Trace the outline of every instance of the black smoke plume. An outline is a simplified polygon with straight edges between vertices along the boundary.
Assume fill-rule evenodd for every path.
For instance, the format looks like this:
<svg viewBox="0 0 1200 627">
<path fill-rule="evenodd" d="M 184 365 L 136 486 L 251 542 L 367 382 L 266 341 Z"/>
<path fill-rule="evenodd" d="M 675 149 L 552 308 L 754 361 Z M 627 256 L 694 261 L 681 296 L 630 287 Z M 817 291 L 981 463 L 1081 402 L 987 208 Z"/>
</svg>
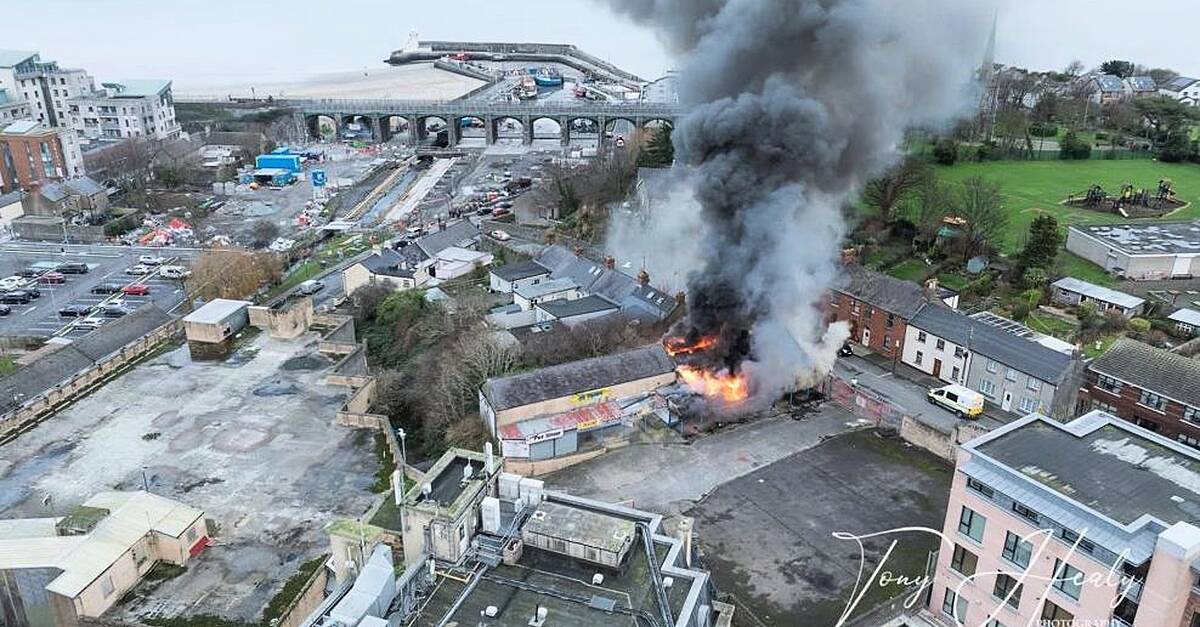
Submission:
<svg viewBox="0 0 1200 627">
<path fill-rule="evenodd" d="M 676 208 L 651 217 L 651 224 L 638 226 L 643 250 L 617 253 L 646 258 L 671 272 L 687 272 L 688 315 L 671 334 L 685 338 L 718 337 L 718 345 L 706 353 L 714 366 L 751 370 L 758 390 L 768 396 L 795 385 L 797 376 L 829 368 L 846 329 L 829 329 L 819 310 L 821 299 L 838 275 L 837 257 L 845 230 L 842 209 L 868 177 L 894 160 L 906 128 L 939 124 L 964 109 L 975 64 L 982 57 L 986 19 L 976 2 L 957 0 L 609 0 L 605 3 L 637 24 L 651 24 L 681 63 L 678 81 L 680 100 L 689 109 L 673 130 L 677 160 L 690 193 Z M 656 251 L 690 251 L 665 260 Z M 669 239 L 682 237 L 696 240 L 675 245 Z"/>
</svg>

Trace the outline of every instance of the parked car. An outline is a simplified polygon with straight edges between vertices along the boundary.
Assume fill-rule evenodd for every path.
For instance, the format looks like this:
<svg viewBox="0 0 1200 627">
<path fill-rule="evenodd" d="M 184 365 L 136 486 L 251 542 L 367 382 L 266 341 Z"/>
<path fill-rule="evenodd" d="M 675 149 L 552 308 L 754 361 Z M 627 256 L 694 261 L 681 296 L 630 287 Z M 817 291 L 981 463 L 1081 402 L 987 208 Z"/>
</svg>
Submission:
<svg viewBox="0 0 1200 627">
<path fill-rule="evenodd" d="M 11 308 L 7 305 L 0 304 L 0 316 L 8 316 L 11 312 Z"/>
<path fill-rule="evenodd" d="M 493 230 L 490 234 L 492 238 L 493 238 L 499 241 L 507 241 L 511 239 L 511 237 L 506 231 L 502 230 Z"/>
<path fill-rule="evenodd" d="M 490 212 L 493 217 L 501 217 L 507 215 L 511 213 L 511 209 L 497 207 Z"/>
<path fill-rule="evenodd" d="M 120 291 L 124 294 L 130 296 L 146 296 L 150 294 L 150 286 L 145 284 L 134 284 L 123 287 Z"/>
<path fill-rule="evenodd" d="M 167 262 L 167 258 L 162 256 L 150 255 L 142 255 L 138 257 L 138 263 L 141 264 L 151 266 L 156 266 L 164 264 Z"/>
<path fill-rule="evenodd" d="M 129 313 L 131 309 L 119 304 L 109 304 L 101 307 L 99 310 L 100 315 L 106 318 L 119 318 Z"/>
<path fill-rule="evenodd" d="M 88 273 L 89 269 L 88 265 L 86 263 L 78 262 L 64 262 L 57 267 L 57 271 L 64 274 L 84 274 Z"/>
<path fill-rule="evenodd" d="M 93 330 L 97 329 L 107 321 L 103 318 L 95 317 L 89 317 L 75 323 L 75 328 L 78 329 Z"/>
<path fill-rule="evenodd" d="M 931 389 L 928 393 L 927 398 L 931 404 L 940 405 L 961 418 L 975 418 L 982 413 L 984 406 L 984 398 L 980 393 L 960 385 L 948 385 L 939 388 Z"/>
<path fill-rule="evenodd" d="M 18 272 L 18 275 L 25 278 L 34 278 L 39 276 L 43 272 L 36 268 L 29 267 L 23 269 Z"/>
<path fill-rule="evenodd" d="M 166 265 L 161 267 L 160 272 L 160 276 L 170 279 L 183 279 L 190 276 L 191 272 L 186 268 L 182 266 L 172 265 Z"/>
<path fill-rule="evenodd" d="M 123 288 L 122 284 L 112 283 L 102 283 L 93 287 L 90 291 L 94 294 L 113 294 L 121 292 Z"/>
<path fill-rule="evenodd" d="M 37 282 L 41 284 L 53 285 L 54 284 L 62 284 L 66 282 L 65 275 L 59 272 L 49 272 L 37 277 Z"/>
<path fill-rule="evenodd" d="M 28 293 L 21 290 L 13 290 L 0 293 L 0 303 L 9 304 L 27 304 L 34 298 Z"/>
<path fill-rule="evenodd" d="M 0 290 L 11 290 L 19 288 L 25 283 L 22 277 L 14 275 L 0 279 Z"/>
<path fill-rule="evenodd" d="M 131 275 L 142 276 L 153 272 L 153 268 L 149 266 L 141 264 L 137 264 L 126 269 L 125 273 Z"/>
<path fill-rule="evenodd" d="M 31 284 L 22 288 L 18 290 L 26 293 L 33 299 L 38 299 L 41 295 L 40 289 L 35 286 Z"/>
<path fill-rule="evenodd" d="M 58 315 L 61 317 L 83 317 L 88 315 L 92 310 L 91 306 L 80 304 L 70 304 L 58 310 Z"/>
<path fill-rule="evenodd" d="M 315 294 L 324 288 L 325 286 L 324 282 L 317 280 L 308 280 L 301 283 L 298 289 L 298 293 L 305 295 L 311 295 Z"/>
</svg>

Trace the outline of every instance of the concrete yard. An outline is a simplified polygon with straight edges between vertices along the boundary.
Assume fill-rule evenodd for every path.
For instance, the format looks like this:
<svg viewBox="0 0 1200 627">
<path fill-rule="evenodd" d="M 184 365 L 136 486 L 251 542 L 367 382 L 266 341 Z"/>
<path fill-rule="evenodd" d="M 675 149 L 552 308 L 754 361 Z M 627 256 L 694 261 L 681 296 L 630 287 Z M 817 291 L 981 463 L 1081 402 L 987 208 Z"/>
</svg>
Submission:
<svg viewBox="0 0 1200 627">
<path fill-rule="evenodd" d="M 263 607 L 300 564 L 328 547 L 321 527 L 335 515 L 359 515 L 369 508 L 376 462 L 370 433 L 335 426 L 334 416 L 347 391 L 320 383 L 330 361 L 316 353 L 316 334 L 289 341 L 272 340 L 264 334 L 254 338 L 223 363 L 193 363 L 185 346 L 157 356 L 86 397 L 0 449 L 0 517 L 61 515 L 102 489 L 141 489 L 143 468 L 151 490 L 204 510 L 216 526 L 216 541 L 181 575 L 117 610 L 117 616 L 136 617 L 210 613 L 236 620 L 256 622 Z"/>
<path fill-rule="evenodd" d="M 852 596 L 861 561 L 857 543 L 832 537 L 835 532 L 864 535 L 913 525 L 941 530 L 952 472 L 948 464 L 895 438 L 886 439 L 869 430 L 842 435 L 725 484 L 688 513 L 695 518 L 695 531 L 704 563 L 711 569 L 718 591 L 731 596 L 745 625 L 835 625 Z M 893 539 L 898 543 L 883 569 L 913 578 L 923 575 L 928 553 L 938 545 L 936 537 L 928 533 L 907 532 L 864 540 L 866 556 L 862 577 L 868 578 Z M 857 618 L 895 596 L 905 594 L 904 587 L 872 585 L 851 618 Z"/>
</svg>

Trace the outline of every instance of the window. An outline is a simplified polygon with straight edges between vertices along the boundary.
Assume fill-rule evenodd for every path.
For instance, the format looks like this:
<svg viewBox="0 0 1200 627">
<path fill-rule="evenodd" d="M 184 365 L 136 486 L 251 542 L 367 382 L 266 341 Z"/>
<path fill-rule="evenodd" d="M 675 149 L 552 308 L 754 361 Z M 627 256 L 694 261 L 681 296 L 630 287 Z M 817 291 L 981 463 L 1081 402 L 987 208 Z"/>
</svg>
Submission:
<svg viewBox="0 0 1200 627">
<path fill-rule="evenodd" d="M 974 511 L 964 506 L 961 512 L 958 528 L 958 532 L 978 542 L 982 543 L 984 529 L 986 524 L 986 518 Z"/>
<path fill-rule="evenodd" d="M 1037 409 L 1037 403 L 1035 399 L 1028 397 L 1022 397 L 1020 401 L 1020 407 L 1021 411 L 1027 413 L 1031 413 Z"/>
<path fill-rule="evenodd" d="M 915 362 L 917 365 L 921 365 L 923 360 L 923 354 L 921 351 L 917 351 L 915 355 Z"/>
<path fill-rule="evenodd" d="M 1106 375 L 1098 375 L 1097 386 L 1098 387 L 1103 390 L 1119 395 L 1122 388 L 1122 383 L 1114 378 Z"/>
<path fill-rule="evenodd" d="M 987 380 L 982 380 L 980 383 L 980 392 L 989 397 L 994 398 L 996 389 L 994 382 Z"/>
<path fill-rule="evenodd" d="M 952 368 L 951 379 L 957 381 L 960 379 L 960 368 L 956 366 Z"/>
<path fill-rule="evenodd" d="M 1079 599 L 1083 577 L 1081 571 L 1060 560 L 1056 559 L 1053 587 L 1075 600 Z"/>
<path fill-rule="evenodd" d="M 937 349 L 940 350 L 944 350 L 945 348 L 945 341 L 942 339 L 937 339 L 935 344 Z"/>
<path fill-rule="evenodd" d="M 885 335 L 883 344 L 883 348 L 886 349 L 890 349 L 891 347 L 891 340 L 890 336 Z"/>
<path fill-rule="evenodd" d="M 1040 390 L 1042 382 L 1032 377 L 1028 377 L 1026 385 L 1027 389 L 1036 392 Z"/>
<path fill-rule="evenodd" d="M 994 374 L 999 371 L 999 364 L 993 360 L 989 359 L 986 367 L 987 371 Z"/>
<path fill-rule="evenodd" d="M 1197 416 L 1200 416 L 1200 410 L 1194 407 L 1189 406 L 1185 406 L 1183 414 L 1183 420 L 1194 423 L 1200 423 Z"/>
<path fill-rule="evenodd" d="M 888 313 L 886 318 L 885 325 L 886 327 L 891 328 L 894 326 L 894 314 Z"/>
<path fill-rule="evenodd" d="M 971 576 L 975 574 L 977 565 L 977 556 L 973 553 L 961 546 L 956 544 L 952 557 L 950 565 L 953 570 L 965 576 Z"/>
<path fill-rule="evenodd" d="M 994 495 L 993 489 L 976 479 L 968 477 L 966 484 L 968 488 L 969 488 L 988 498 L 992 498 Z"/>
<path fill-rule="evenodd" d="M 191 543 L 196 539 L 197 533 L 196 528 L 190 528 L 187 533 L 187 542 Z"/>
<path fill-rule="evenodd" d="M 1163 411 L 1166 402 L 1158 395 L 1149 391 L 1143 390 L 1140 395 L 1139 402 L 1141 404 L 1158 411 Z"/>
<path fill-rule="evenodd" d="M 967 601 L 957 597 L 952 588 L 947 587 L 943 598 L 942 611 L 945 615 L 955 619 L 960 622 L 965 622 L 967 609 Z"/>
<path fill-rule="evenodd" d="M 1041 618 L 1047 625 L 1069 625 L 1073 624 L 1074 618 L 1073 614 L 1069 613 L 1048 600 L 1046 600 L 1042 613 Z"/>
<path fill-rule="evenodd" d="M 917 341 L 921 343 L 926 343 L 927 339 L 927 334 L 923 331 L 919 331 L 917 335 Z"/>
<path fill-rule="evenodd" d="M 1093 401 L 1093 408 L 1115 415 L 1118 413 L 1116 407 L 1110 404 L 1098 401 Z"/>
<path fill-rule="evenodd" d="M 1028 520 L 1035 523 L 1039 521 L 1039 516 L 1037 512 L 1015 501 L 1012 506 L 1012 510 L 1019 515 Z"/>
<path fill-rule="evenodd" d="M 965 356 L 965 351 L 962 347 L 956 346 L 954 350 L 954 356 L 960 359 Z"/>
<path fill-rule="evenodd" d="M 112 578 L 111 576 L 106 576 L 101 582 L 101 590 L 105 598 L 111 596 L 115 590 Z"/>
<path fill-rule="evenodd" d="M 1002 555 L 1005 560 L 1023 569 L 1028 567 L 1032 551 L 1032 545 L 1011 531 L 1006 533 L 1006 537 Z"/>
<path fill-rule="evenodd" d="M 1017 371 L 1011 368 L 1008 368 L 1005 377 L 1007 381 L 1014 382 L 1017 380 Z"/>
<path fill-rule="evenodd" d="M 1017 609 L 1019 606 L 1022 588 L 1013 577 L 1006 574 L 1000 574 L 996 576 L 995 585 L 993 591 L 993 596 L 1005 602 L 1010 608 Z"/>
<path fill-rule="evenodd" d="M 1186 434 L 1181 433 L 1176 436 L 1176 439 L 1180 442 L 1195 448 L 1200 448 L 1200 438 L 1193 437 Z"/>
</svg>

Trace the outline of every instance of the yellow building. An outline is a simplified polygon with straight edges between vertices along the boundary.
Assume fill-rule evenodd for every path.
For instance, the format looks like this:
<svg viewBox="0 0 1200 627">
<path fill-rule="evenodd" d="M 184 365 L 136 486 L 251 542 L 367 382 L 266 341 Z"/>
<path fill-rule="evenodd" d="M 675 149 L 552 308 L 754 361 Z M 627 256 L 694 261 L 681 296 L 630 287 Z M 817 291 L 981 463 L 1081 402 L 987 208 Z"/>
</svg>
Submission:
<svg viewBox="0 0 1200 627">
<path fill-rule="evenodd" d="M 159 560 L 182 566 L 210 544 L 203 512 L 169 499 L 142 492 L 99 492 L 66 517 L 0 520 L 0 617 L 6 617 L 7 627 L 72 627 L 83 617 L 98 617 L 121 599 Z"/>
</svg>

